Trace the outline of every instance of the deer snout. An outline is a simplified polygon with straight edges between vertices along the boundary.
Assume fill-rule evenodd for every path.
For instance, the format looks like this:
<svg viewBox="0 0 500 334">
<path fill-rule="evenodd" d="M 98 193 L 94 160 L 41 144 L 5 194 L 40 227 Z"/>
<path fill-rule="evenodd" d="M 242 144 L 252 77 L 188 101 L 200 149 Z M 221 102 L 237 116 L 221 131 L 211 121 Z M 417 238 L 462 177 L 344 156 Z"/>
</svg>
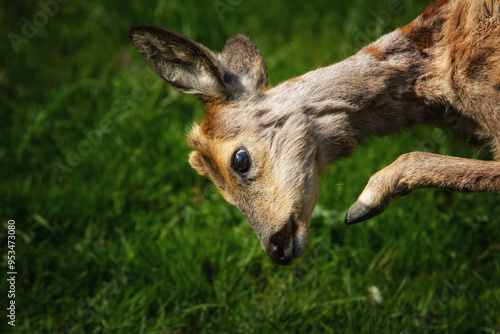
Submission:
<svg viewBox="0 0 500 334">
<path fill-rule="evenodd" d="M 266 252 L 271 259 L 278 265 L 290 265 L 294 257 L 294 240 L 297 229 L 297 224 L 293 215 L 292 214 L 288 220 L 280 230 L 272 235 L 269 240 L 269 245 Z"/>
</svg>

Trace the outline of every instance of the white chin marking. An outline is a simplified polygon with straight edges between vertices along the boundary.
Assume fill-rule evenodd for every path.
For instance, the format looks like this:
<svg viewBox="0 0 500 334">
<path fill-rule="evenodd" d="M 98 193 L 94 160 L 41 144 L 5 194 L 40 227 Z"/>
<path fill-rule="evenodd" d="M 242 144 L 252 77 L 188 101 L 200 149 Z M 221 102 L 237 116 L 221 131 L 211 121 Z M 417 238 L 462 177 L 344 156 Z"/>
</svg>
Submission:
<svg viewBox="0 0 500 334">
<path fill-rule="evenodd" d="M 309 243 L 309 238 L 307 232 L 303 229 L 299 229 L 293 239 L 293 258 L 297 258 L 303 255 L 307 248 Z"/>
</svg>

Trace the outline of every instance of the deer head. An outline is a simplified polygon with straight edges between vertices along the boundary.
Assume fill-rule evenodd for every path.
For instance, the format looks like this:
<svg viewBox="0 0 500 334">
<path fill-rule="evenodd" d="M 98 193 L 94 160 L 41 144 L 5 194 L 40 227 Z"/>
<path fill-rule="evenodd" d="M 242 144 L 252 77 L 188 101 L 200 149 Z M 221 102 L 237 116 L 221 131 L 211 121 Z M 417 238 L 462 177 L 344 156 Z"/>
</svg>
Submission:
<svg viewBox="0 0 500 334">
<path fill-rule="evenodd" d="M 129 33 L 131 41 L 162 79 L 179 91 L 197 96 L 204 102 L 205 114 L 201 125 L 194 125 L 187 137 L 188 144 L 193 150 L 189 158 L 190 164 L 202 175 L 211 179 L 228 202 L 238 208 L 248 221 L 258 237 L 266 253 L 275 263 L 285 265 L 303 254 L 309 243 L 309 220 L 318 197 L 318 176 L 317 155 L 311 123 L 304 114 L 303 107 L 294 102 L 293 91 L 283 95 L 267 87 L 267 70 L 265 62 L 253 42 L 246 36 L 238 34 L 228 40 L 220 54 L 215 54 L 203 46 L 175 32 L 152 25 L 138 25 L 131 28 Z"/>
</svg>

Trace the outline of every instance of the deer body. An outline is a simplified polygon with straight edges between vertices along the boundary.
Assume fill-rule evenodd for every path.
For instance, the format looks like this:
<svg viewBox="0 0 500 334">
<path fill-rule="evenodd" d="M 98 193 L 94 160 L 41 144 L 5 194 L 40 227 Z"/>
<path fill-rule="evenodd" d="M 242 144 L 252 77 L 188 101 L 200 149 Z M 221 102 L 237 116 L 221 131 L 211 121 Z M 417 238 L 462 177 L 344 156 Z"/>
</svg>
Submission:
<svg viewBox="0 0 500 334">
<path fill-rule="evenodd" d="M 439 0 L 408 25 L 384 36 L 344 61 L 312 71 L 272 87 L 267 87 L 267 67 L 255 45 L 244 35 L 234 35 L 226 44 L 220 55 L 216 55 L 202 46 L 174 32 L 150 25 L 131 27 L 130 39 L 163 79 L 181 91 L 198 95 L 205 104 L 206 113 L 201 125 L 195 125 L 188 136 L 188 145 L 194 150 L 190 157 L 190 164 L 202 175 L 209 177 L 219 189 L 228 202 L 238 207 L 257 234 L 266 253 L 278 264 L 288 264 L 306 250 L 309 238 L 309 220 L 318 197 L 319 176 L 328 165 L 341 158 L 349 156 L 370 136 L 382 136 L 419 124 L 447 125 L 472 142 L 488 147 L 500 160 L 500 0 Z M 480 161 L 417 152 L 404 155 L 372 177 L 361 195 L 348 211 L 345 222 L 356 223 L 379 214 L 396 198 L 418 188 L 436 187 L 458 191 L 500 192 L 500 162 Z"/>
</svg>

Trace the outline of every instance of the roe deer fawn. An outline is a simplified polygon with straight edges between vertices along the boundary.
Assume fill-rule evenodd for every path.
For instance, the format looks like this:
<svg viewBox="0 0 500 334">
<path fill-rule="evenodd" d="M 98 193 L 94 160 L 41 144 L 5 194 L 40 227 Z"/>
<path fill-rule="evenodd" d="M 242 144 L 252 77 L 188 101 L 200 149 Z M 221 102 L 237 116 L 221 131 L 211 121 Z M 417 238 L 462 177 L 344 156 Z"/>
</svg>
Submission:
<svg viewBox="0 0 500 334">
<path fill-rule="evenodd" d="M 160 77 L 179 91 L 197 95 L 204 103 L 206 111 L 201 125 L 194 125 L 187 138 L 188 144 L 193 150 L 188 161 L 199 173 L 211 179 L 227 201 L 241 211 L 257 235 L 267 255 L 277 264 L 286 265 L 303 254 L 309 243 L 309 221 L 318 197 L 318 178 L 328 165 L 350 155 L 370 136 L 383 136 L 417 124 L 450 126 L 449 118 L 454 118 L 453 129 L 466 138 L 492 150 L 497 161 L 480 161 L 419 152 L 405 154 L 373 176 L 358 199 L 347 212 L 346 224 L 357 223 L 381 213 L 396 198 L 418 188 L 431 187 L 467 192 L 500 192 L 500 64 L 500 0 L 438 0 L 408 25 L 383 36 L 344 61 L 306 73 L 273 87 L 267 87 L 267 67 L 255 44 L 247 37 L 238 33 L 228 40 L 219 55 L 179 34 L 153 25 L 133 25 L 129 33 L 132 44 L 139 50 Z"/>
</svg>

